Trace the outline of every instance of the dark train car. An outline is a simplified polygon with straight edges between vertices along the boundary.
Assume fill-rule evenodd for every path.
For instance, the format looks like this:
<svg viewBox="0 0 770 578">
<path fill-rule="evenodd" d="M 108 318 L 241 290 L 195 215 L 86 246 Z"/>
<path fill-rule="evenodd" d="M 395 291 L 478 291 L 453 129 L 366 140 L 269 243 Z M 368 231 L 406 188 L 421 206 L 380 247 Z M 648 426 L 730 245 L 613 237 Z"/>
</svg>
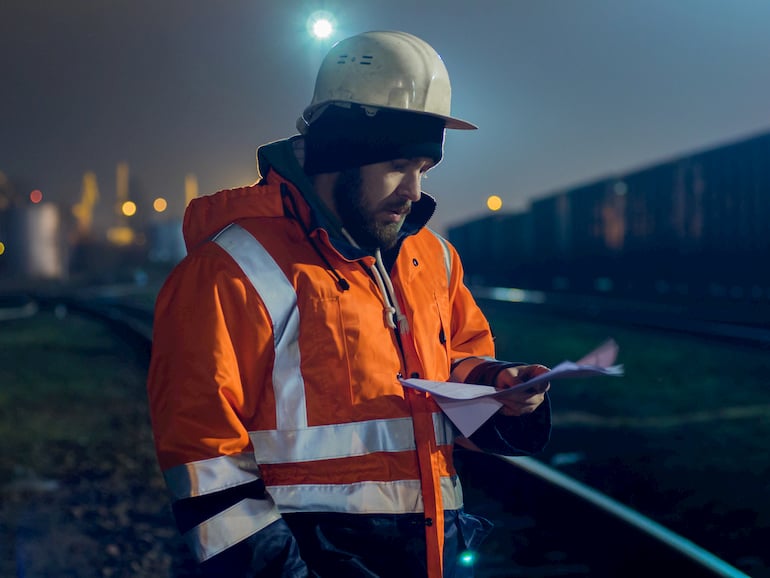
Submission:
<svg viewBox="0 0 770 578">
<path fill-rule="evenodd" d="M 690 156 L 625 176 L 628 186 L 628 231 L 623 255 L 626 262 L 637 265 L 644 274 L 641 287 L 661 297 L 668 295 L 684 298 L 745 298 L 751 294 L 760 297 L 768 288 L 767 268 L 760 265 L 769 258 L 767 231 L 770 224 L 770 177 L 767 169 L 770 164 L 770 136 L 763 136 Z"/>
<path fill-rule="evenodd" d="M 697 255 L 698 269 L 705 272 L 711 295 L 717 297 L 743 298 L 752 295 L 760 297 L 770 291 L 770 276 L 766 265 L 770 256 L 770 135 L 765 135 L 726 148 L 708 152 L 696 157 L 703 169 L 703 201 L 701 210 L 702 230 Z"/>
<path fill-rule="evenodd" d="M 533 236 L 531 230 L 530 215 L 526 213 L 494 213 L 485 217 L 450 228 L 448 237 L 463 258 L 468 283 L 476 285 L 501 285 L 523 282 L 522 273 L 523 265 L 529 261 L 530 247 Z"/>
<path fill-rule="evenodd" d="M 469 279 L 479 284 L 496 284 L 543 290 L 686 302 L 696 299 L 751 302 L 770 308 L 770 219 L 770 133 L 555 193 L 533 201 L 527 211 L 516 215 L 527 226 L 517 227 L 501 214 L 454 226 L 448 234 L 464 258 Z M 508 242 L 512 234 L 516 235 L 515 245 Z"/>
<path fill-rule="evenodd" d="M 571 268 L 566 290 L 582 292 L 606 292 L 612 290 L 615 282 L 610 274 L 615 270 L 614 259 L 622 248 L 625 218 L 624 205 L 625 193 L 619 194 L 619 189 L 613 181 L 603 180 L 569 191 L 566 195 L 568 202 L 568 225 L 558 227 L 569 231 L 566 243 L 568 250 L 562 253 L 561 257 Z"/>
<path fill-rule="evenodd" d="M 449 230 L 448 238 L 463 258 L 466 276 L 470 283 L 481 285 L 489 283 L 483 273 L 487 268 L 487 258 L 485 253 L 488 243 L 485 237 L 485 218 L 465 222 L 462 226 L 454 227 Z"/>
<path fill-rule="evenodd" d="M 531 245 L 531 266 L 540 274 L 533 288 L 577 292 L 607 292 L 615 286 L 611 274 L 623 249 L 625 229 L 625 183 L 609 180 L 603 180 L 552 196 L 539 199 L 532 203 L 531 208 L 534 236 Z"/>
<path fill-rule="evenodd" d="M 573 276 L 571 268 L 571 249 L 570 240 L 572 236 L 571 229 L 570 197 L 566 194 L 559 194 L 534 201 L 530 207 L 532 240 L 529 245 L 528 264 L 529 274 L 525 288 L 554 289 L 568 289 L 570 280 Z"/>
<path fill-rule="evenodd" d="M 505 279 L 510 279 L 514 284 L 526 282 L 528 273 L 526 265 L 531 258 L 533 239 L 531 215 L 527 212 L 500 214 L 493 216 L 489 233 L 489 253 L 492 264 L 490 277 L 495 285 L 504 285 Z"/>
<path fill-rule="evenodd" d="M 674 279 L 681 267 L 679 231 L 684 221 L 683 209 L 677 210 L 676 187 L 681 175 L 676 163 L 665 163 L 621 177 L 625 188 L 625 229 L 623 243 L 615 273 L 619 281 L 616 285 L 618 290 L 640 298 L 657 296 L 660 292 L 667 293 L 675 285 L 681 289 Z"/>
</svg>

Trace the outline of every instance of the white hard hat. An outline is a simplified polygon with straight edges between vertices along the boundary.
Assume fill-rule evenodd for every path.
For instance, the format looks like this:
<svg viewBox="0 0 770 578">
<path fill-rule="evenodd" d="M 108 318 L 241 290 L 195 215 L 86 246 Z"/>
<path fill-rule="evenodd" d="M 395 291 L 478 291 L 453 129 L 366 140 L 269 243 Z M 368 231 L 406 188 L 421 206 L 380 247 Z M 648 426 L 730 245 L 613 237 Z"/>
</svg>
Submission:
<svg viewBox="0 0 770 578">
<path fill-rule="evenodd" d="M 320 116 L 328 105 L 349 106 L 354 103 L 363 106 L 373 114 L 380 108 L 394 109 L 437 117 L 445 120 L 445 128 L 456 129 L 477 129 L 474 124 L 450 116 L 451 88 L 448 73 L 440 56 L 429 44 L 417 37 L 407 33 L 394 31 L 374 31 L 363 33 L 340 41 L 332 47 L 320 66 L 311 103 L 304 111 L 296 124 L 301 133 L 305 133 L 307 126 Z"/>
</svg>

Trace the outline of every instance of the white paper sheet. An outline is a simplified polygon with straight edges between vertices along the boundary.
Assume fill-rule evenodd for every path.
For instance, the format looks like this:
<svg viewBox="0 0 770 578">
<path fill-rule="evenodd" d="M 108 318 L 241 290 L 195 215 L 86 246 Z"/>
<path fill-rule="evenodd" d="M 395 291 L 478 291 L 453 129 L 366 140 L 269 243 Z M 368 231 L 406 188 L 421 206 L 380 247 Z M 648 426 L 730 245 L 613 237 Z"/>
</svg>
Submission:
<svg viewBox="0 0 770 578">
<path fill-rule="evenodd" d="M 444 412 L 465 436 L 469 436 L 488 419 L 501 408 L 502 404 L 499 400 L 514 391 L 524 388 L 530 388 L 540 384 L 566 378 L 586 377 L 603 375 L 614 376 L 623 376 L 623 365 L 613 365 L 617 357 L 618 347 L 614 340 L 608 340 L 576 362 L 564 361 L 549 371 L 517 386 L 501 391 L 489 386 L 451 382 L 439 382 L 412 378 L 399 380 L 403 385 L 431 394 Z"/>
</svg>

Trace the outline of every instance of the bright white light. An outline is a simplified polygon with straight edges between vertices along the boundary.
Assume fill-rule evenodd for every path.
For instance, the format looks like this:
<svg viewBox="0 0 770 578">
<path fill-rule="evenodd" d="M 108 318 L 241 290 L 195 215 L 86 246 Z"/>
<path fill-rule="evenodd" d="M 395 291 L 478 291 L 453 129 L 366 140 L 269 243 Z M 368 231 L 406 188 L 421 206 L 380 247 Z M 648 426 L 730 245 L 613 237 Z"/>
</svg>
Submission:
<svg viewBox="0 0 770 578">
<path fill-rule="evenodd" d="M 312 29 L 313 34 L 316 38 L 323 39 L 328 38 L 332 34 L 333 30 L 332 24 L 329 20 L 325 19 L 319 19 L 314 22 Z"/>
<path fill-rule="evenodd" d="M 335 21 L 333 17 L 330 13 L 323 11 L 319 11 L 312 14 L 308 20 L 307 23 L 308 32 L 315 38 L 319 40 L 324 40 L 329 38 L 335 33 Z"/>
</svg>

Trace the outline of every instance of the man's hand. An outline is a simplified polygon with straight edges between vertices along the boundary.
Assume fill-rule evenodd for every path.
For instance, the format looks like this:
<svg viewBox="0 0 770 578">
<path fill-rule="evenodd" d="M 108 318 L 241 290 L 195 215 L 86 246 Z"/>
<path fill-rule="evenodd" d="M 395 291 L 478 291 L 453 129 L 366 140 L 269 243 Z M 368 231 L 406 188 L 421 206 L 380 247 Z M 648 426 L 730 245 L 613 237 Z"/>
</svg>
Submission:
<svg viewBox="0 0 770 578">
<path fill-rule="evenodd" d="M 522 388 L 498 400 L 504 405 L 498 412 L 507 416 L 521 416 L 534 412 L 545 399 L 545 393 L 550 387 L 550 382 L 538 384 L 529 388 Z M 523 383 L 536 376 L 549 371 L 547 367 L 540 365 L 525 365 L 505 369 L 498 375 L 495 381 L 495 388 L 501 391 Z"/>
</svg>

